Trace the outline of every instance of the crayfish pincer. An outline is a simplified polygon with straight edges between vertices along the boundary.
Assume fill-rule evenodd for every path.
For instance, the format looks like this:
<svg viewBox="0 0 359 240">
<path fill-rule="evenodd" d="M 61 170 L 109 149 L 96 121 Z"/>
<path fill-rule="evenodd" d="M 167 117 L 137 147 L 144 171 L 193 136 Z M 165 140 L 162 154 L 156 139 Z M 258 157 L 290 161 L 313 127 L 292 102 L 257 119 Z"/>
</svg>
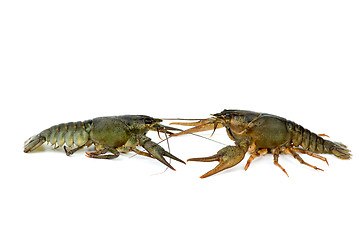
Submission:
<svg viewBox="0 0 359 240">
<path fill-rule="evenodd" d="M 268 153 L 272 153 L 274 157 L 274 164 L 277 166 L 288 176 L 287 171 L 278 163 L 279 153 L 288 154 L 292 156 L 301 163 L 317 170 L 323 170 L 304 161 L 298 153 L 306 154 L 324 161 L 328 164 L 326 158 L 317 154 L 332 154 L 341 159 L 351 159 L 350 150 L 343 144 L 323 139 L 324 134 L 316 134 L 291 121 L 281 117 L 269 114 L 250 111 L 238 110 L 225 110 L 212 116 L 213 117 L 195 122 L 177 122 L 172 124 L 191 126 L 195 126 L 182 132 L 174 134 L 175 136 L 209 130 L 215 131 L 216 128 L 225 127 L 228 135 L 231 140 L 235 141 L 235 146 L 228 146 L 222 149 L 216 154 L 210 157 L 194 158 L 188 159 L 188 161 L 199 161 L 203 162 L 216 161 L 220 163 L 212 170 L 201 176 L 202 179 L 234 166 L 242 161 L 247 151 L 251 154 L 245 166 L 246 171 L 255 158 Z"/>
<path fill-rule="evenodd" d="M 180 162 L 186 163 L 165 150 L 160 146 L 154 142 L 146 135 L 149 130 L 171 134 L 170 130 L 180 130 L 159 124 L 162 120 L 143 115 L 124 115 L 122 116 L 101 117 L 90 120 L 66 123 L 53 126 L 28 139 L 24 145 L 24 152 L 27 153 L 32 151 L 39 147 L 45 142 L 49 143 L 55 148 L 64 146 L 65 153 L 69 156 L 81 148 L 95 145 L 96 152 L 86 152 L 87 157 L 93 158 L 110 159 L 117 158 L 121 153 L 125 153 L 132 151 L 140 155 L 155 158 L 173 170 L 176 170 L 165 160 L 164 155 Z M 146 151 L 141 151 L 135 147 L 142 146 Z"/>
</svg>

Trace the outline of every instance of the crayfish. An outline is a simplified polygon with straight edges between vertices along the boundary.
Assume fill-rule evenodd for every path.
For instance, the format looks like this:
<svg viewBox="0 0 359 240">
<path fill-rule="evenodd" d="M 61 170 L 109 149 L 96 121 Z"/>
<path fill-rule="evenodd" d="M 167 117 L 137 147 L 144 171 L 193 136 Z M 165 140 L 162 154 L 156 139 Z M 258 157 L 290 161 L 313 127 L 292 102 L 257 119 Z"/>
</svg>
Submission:
<svg viewBox="0 0 359 240">
<path fill-rule="evenodd" d="M 175 136 L 209 130 L 213 130 L 213 134 L 216 128 L 225 127 L 228 137 L 235 142 L 235 146 L 227 146 L 220 150 L 214 156 L 187 159 L 190 161 L 197 161 L 204 162 L 219 161 L 219 164 L 213 169 L 201 176 L 202 179 L 234 166 L 241 162 L 244 158 L 247 151 L 251 154 L 245 166 L 246 171 L 253 160 L 258 157 L 269 153 L 273 153 L 274 163 L 277 166 L 288 176 L 286 170 L 279 164 L 278 159 L 281 153 L 291 155 L 301 163 L 310 167 L 316 170 L 323 170 L 304 161 L 298 153 L 306 154 L 324 161 L 328 164 L 326 158 L 317 154 L 332 154 L 341 159 L 351 159 L 350 151 L 344 144 L 323 139 L 324 134 L 317 135 L 297 124 L 284 118 L 270 114 L 241 110 L 222 110 L 224 111 L 212 115 L 213 117 L 195 122 L 175 122 L 170 124 L 190 126 L 195 126 L 182 132 L 174 134 Z"/>
<path fill-rule="evenodd" d="M 46 142 L 51 144 L 55 148 L 64 146 L 65 153 L 69 156 L 78 150 L 86 146 L 87 147 L 94 145 L 97 151 L 93 152 L 86 152 L 86 156 L 91 158 L 112 159 L 117 157 L 122 153 L 126 153 L 132 151 L 140 155 L 155 158 L 173 170 L 176 170 L 165 160 L 164 155 L 180 162 L 185 163 L 180 159 L 173 155 L 151 140 L 146 134 L 149 130 L 171 134 L 170 130 L 180 130 L 159 123 L 163 120 L 143 115 L 122 115 L 124 116 L 101 117 L 90 120 L 84 121 L 66 123 L 53 126 L 28 139 L 24 145 L 24 152 L 27 153 L 36 149 Z M 135 147 L 142 146 L 146 151 L 141 151 Z"/>
</svg>

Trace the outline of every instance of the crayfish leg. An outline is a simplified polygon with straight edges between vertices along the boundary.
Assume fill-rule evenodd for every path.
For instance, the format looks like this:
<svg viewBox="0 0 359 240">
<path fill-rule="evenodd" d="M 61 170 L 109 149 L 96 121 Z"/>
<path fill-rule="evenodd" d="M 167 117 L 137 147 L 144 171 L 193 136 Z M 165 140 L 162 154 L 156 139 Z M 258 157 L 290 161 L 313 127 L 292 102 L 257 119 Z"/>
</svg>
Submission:
<svg viewBox="0 0 359 240">
<path fill-rule="evenodd" d="M 248 169 L 251 163 L 255 158 L 259 157 L 268 153 L 268 149 L 260 149 L 258 150 L 252 154 L 251 155 L 247 161 L 247 162 L 244 168 L 246 170 Z"/>
<path fill-rule="evenodd" d="M 83 146 L 80 146 L 76 148 L 71 149 L 66 146 L 63 147 L 66 154 L 68 156 L 72 155 L 72 154 L 81 149 L 86 145 L 81 145 Z"/>
<path fill-rule="evenodd" d="M 121 154 L 116 149 L 108 147 L 105 147 L 105 148 L 98 150 L 100 151 L 92 152 L 85 152 L 87 157 L 91 158 L 104 159 L 112 159 L 116 158 Z M 112 154 L 106 154 L 109 150 Z"/>
<path fill-rule="evenodd" d="M 302 164 L 303 164 L 312 168 L 316 170 L 319 170 L 324 171 L 324 170 L 319 168 L 304 161 L 296 152 L 289 148 L 286 148 L 283 152 L 283 153 L 290 154 Z"/>
<path fill-rule="evenodd" d="M 274 159 L 274 164 L 277 166 L 289 177 L 289 176 L 285 169 L 280 165 L 278 161 L 279 155 L 279 149 L 276 149 L 272 150 L 272 151 Z"/>
<path fill-rule="evenodd" d="M 291 148 L 292 151 L 297 152 L 298 152 L 309 155 L 309 156 L 317 158 L 325 162 L 326 162 L 326 163 L 329 167 L 329 164 L 326 158 L 317 154 L 315 154 L 309 151 L 299 148 Z"/>
</svg>

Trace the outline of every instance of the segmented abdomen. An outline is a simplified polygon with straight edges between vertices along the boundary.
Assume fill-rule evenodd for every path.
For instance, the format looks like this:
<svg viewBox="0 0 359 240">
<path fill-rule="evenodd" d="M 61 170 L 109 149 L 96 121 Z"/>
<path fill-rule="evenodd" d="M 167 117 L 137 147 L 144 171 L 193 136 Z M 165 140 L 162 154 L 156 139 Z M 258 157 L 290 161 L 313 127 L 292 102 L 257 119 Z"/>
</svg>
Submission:
<svg viewBox="0 0 359 240">
<path fill-rule="evenodd" d="M 40 135 L 45 137 L 47 142 L 53 145 L 61 147 L 66 143 L 67 147 L 72 147 L 73 145 L 80 146 L 86 144 L 89 138 L 89 132 L 92 126 L 92 120 L 82 122 L 80 121 L 56 125 L 52 127 L 41 132 Z"/>
<path fill-rule="evenodd" d="M 289 121 L 287 123 L 287 128 L 291 131 L 292 135 L 291 141 L 295 147 L 301 146 L 304 149 L 314 153 L 326 153 L 333 154 L 337 157 L 343 159 L 348 159 L 351 157 L 350 150 L 343 144 L 326 140 L 314 133 L 293 122 Z"/>
<path fill-rule="evenodd" d="M 83 122 L 79 121 L 80 122 L 73 122 L 65 123 L 53 126 L 43 131 L 27 140 L 24 145 L 24 152 L 30 152 L 34 150 L 40 146 L 45 142 L 49 143 L 55 147 L 62 147 L 65 143 L 69 148 L 75 145 L 79 147 L 84 145 L 89 142 L 89 133 L 91 130 L 93 125 L 92 120 L 88 120 Z"/>
</svg>

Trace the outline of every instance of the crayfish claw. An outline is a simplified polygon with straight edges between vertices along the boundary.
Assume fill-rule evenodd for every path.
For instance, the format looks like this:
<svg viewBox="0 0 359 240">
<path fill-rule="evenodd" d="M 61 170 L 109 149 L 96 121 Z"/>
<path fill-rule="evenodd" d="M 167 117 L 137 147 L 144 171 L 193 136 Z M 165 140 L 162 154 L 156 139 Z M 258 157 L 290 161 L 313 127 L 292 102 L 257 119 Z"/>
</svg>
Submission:
<svg viewBox="0 0 359 240">
<path fill-rule="evenodd" d="M 236 165 L 242 161 L 245 155 L 246 151 L 243 151 L 243 149 L 237 146 L 228 146 L 218 151 L 218 153 L 214 155 L 209 157 L 197 158 L 193 158 L 186 160 L 189 161 L 199 161 L 204 162 L 219 161 L 219 164 L 213 169 L 201 176 L 200 178 L 205 178 L 215 174 L 219 172 L 232 167 Z"/>
<path fill-rule="evenodd" d="M 190 126 L 194 126 L 184 131 L 178 132 L 180 133 L 171 134 L 171 136 L 177 136 L 199 132 L 210 130 L 213 130 L 212 136 L 216 129 L 224 127 L 221 123 L 215 122 L 214 119 L 210 118 L 209 119 L 205 119 L 195 122 L 190 122 L 186 123 L 182 122 L 173 122 L 169 124 L 171 125 L 175 125 Z"/>
<path fill-rule="evenodd" d="M 187 161 L 194 161 L 205 162 L 220 161 L 220 157 L 219 159 L 220 156 L 217 154 L 207 157 L 195 158 L 193 158 L 188 159 Z"/>
<path fill-rule="evenodd" d="M 149 138 L 145 136 L 140 139 L 140 144 L 151 156 L 155 158 L 162 163 L 171 169 L 175 171 L 175 169 L 165 160 L 164 156 L 166 156 L 170 158 L 185 164 L 185 162 L 173 155 L 165 150 L 160 146 L 154 142 Z"/>
</svg>

